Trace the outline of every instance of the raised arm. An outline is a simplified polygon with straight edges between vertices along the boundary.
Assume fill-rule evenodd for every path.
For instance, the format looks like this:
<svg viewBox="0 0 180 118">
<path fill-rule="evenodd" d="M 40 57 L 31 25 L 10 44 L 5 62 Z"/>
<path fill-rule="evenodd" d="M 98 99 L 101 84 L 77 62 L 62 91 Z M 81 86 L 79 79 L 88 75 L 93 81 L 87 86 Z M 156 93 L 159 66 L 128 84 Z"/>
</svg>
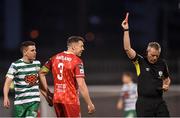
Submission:
<svg viewBox="0 0 180 118">
<path fill-rule="evenodd" d="M 129 12 L 128 14 L 127 12 L 126 17 L 123 21 L 122 24 L 121 24 L 124 31 L 123 41 L 124 49 L 128 57 L 131 59 L 135 58 L 136 54 L 136 53 L 131 47 L 130 39 L 129 34 L 129 29 L 128 20 Z"/>
</svg>

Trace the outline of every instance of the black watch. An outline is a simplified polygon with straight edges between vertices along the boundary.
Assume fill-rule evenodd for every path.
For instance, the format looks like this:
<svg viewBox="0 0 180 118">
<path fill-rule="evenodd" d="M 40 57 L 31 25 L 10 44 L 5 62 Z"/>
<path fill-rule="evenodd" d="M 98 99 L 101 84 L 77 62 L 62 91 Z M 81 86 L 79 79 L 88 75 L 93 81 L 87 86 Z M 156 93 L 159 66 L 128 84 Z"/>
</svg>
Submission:
<svg viewBox="0 0 180 118">
<path fill-rule="evenodd" d="M 129 29 L 123 29 L 123 31 L 129 31 Z"/>
</svg>

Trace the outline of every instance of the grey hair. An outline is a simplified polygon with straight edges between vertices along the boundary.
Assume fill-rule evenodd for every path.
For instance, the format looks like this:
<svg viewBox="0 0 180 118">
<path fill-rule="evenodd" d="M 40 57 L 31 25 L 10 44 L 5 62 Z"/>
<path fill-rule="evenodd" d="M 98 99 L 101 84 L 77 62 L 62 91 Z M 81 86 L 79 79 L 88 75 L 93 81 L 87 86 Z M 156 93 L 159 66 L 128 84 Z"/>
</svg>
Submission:
<svg viewBox="0 0 180 118">
<path fill-rule="evenodd" d="M 147 50 L 149 50 L 149 48 L 154 48 L 159 51 L 160 54 L 161 50 L 161 47 L 159 43 L 155 42 L 150 42 L 148 45 Z"/>
</svg>

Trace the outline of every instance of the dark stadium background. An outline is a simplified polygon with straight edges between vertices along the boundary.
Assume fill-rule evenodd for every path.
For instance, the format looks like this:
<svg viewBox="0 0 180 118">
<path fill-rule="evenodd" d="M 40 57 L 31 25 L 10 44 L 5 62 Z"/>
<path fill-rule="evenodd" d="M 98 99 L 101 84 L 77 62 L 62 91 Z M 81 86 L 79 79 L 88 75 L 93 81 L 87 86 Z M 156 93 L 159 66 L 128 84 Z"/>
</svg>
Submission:
<svg viewBox="0 0 180 118">
<path fill-rule="evenodd" d="M 180 108 L 180 102 L 176 101 L 180 98 L 180 92 L 179 88 L 180 80 L 180 60 L 179 55 L 180 45 L 180 0 L 50 0 L 0 0 L 0 55 L 1 53 L 0 62 L 0 92 L 1 100 L 0 117 L 5 116 L 11 116 L 9 111 L 4 109 L 2 106 L 2 93 L 5 75 L 11 63 L 21 57 L 21 54 L 19 50 L 19 46 L 22 41 L 29 40 L 35 41 L 37 45 L 37 59 L 43 63 L 54 54 L 66 50 L 66 41 L 69 36 L 76 35 L 82 36 L 86 39 L 85 50 L 82 56 L 85 65 L 86 79 L 87 84 L 91 87 L 102 89 L 97 87 L 113 88 L 115 86 L 121 85 L 120 76 L 125 71 L 132 71 L 135 75 L 135 69 L 123 51 L 121 22 L 125 16 L 126 12 L 130 13 L 129 18 L 131 42 L 132 46 L 139 53 L 143 54 L 149 41 L 156 41 L 160 43 L 162 47 L 162 52 L 161 56 L 166 59 L 169 66 L 170 75 L 171 75 L 173 88 L 167 95 L 166 99 L 169 103 L 171 114 L 174 116 L 180 116 L 177 107 Z M 93 116 L 121 116 L 121 112 L 116 111 L 104 112 L 103 113 L 102 108 L 109 108 L 113 107 L 118 99 L 118 93 L 116 89 L 114 94 L 106 93 L 100 93 L 97 95 L 96 91 L 92 93 L 95 103 L 97 103 L 97 113 Z M 53 80 L 51 74 L 48 77 L 48 83 L 53 86 Z M 83 108 L 83 116 L 87 116 Z M 14 95 L 12 91 L 10 95 Z"/>
</svg>

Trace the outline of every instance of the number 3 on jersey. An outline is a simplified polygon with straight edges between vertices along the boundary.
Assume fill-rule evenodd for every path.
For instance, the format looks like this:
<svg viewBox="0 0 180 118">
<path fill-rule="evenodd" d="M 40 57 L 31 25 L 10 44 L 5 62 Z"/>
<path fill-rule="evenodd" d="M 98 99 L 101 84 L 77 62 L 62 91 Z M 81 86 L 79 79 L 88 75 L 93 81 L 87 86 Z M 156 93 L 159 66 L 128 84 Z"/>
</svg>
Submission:
<svg viewBox="0 0 180 118">
<path fill-rule="evenodd" d="M 64 64 L 63 63 L 59 63 L 58 66 L 59 70 L 59 74 L 57 76 L 58 80 L 62 80 L 63 78 L 63 68 Z"/>
</svg>

